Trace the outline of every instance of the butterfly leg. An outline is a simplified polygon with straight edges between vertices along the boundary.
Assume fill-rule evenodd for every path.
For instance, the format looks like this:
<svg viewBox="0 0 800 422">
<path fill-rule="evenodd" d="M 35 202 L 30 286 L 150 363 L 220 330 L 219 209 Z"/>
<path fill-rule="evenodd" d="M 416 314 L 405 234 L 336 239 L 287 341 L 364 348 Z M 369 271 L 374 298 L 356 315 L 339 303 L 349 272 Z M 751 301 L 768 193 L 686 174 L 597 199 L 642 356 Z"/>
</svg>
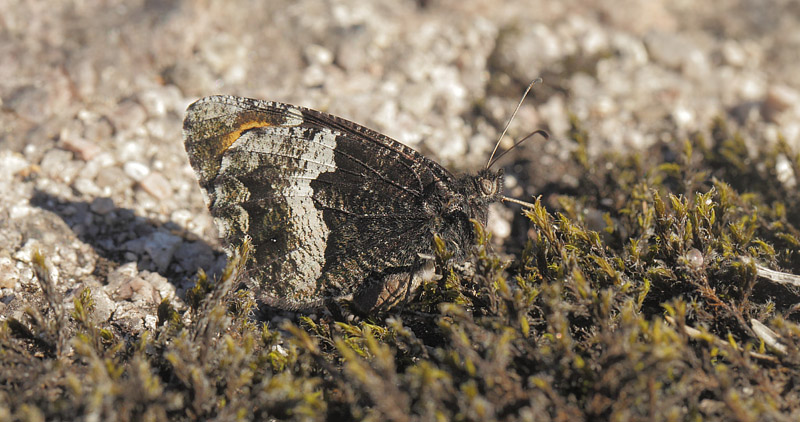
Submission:
<svg viewBox="0 0 800 422">
<path fill-rule="evenodd" d="M 370 278 L 353 295 L 352 304 L 357 311 L 367 315 L 383 312 L 404 301 L 408 300 L 411 296 L 422 283 L 434 279 L 435 275 L 434 259 L 421 259 L 419 263 L 402 271 L 387 272 Z"/>
</svg>

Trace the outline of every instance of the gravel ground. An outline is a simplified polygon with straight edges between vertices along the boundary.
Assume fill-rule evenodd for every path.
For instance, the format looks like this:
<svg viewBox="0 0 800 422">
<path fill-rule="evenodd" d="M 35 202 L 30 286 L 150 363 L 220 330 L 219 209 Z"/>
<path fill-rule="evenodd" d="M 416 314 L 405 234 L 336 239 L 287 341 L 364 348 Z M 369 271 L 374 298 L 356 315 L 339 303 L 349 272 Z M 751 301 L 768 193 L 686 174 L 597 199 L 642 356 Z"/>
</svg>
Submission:
<svg viewBox="0 0 800 422">
<path fill-rule="evenodd" d="M 508 156 L 526 157 L 525 164 L 511 167 L 507 193 L 525 199 L 546 181 L 567 177 L 556 170 L 573 145 L 564 138 L 572 113 L 593 136 L 592 152 L 646 148 L 663 139 L 705 131 L 714 116 L 725 116 L 742 130 L 772 142 L 783 136 L 796 151 L 800 149 L 800 5 L 792 0 L 724 0 L 712 3 L 661 0 L 569 1 L 357 1 L 353 0 L 195 1 L 0 1 L 0 179 L 0 318 L 17 317 L 39 295 L 31 264 L 33 250 L 44 250 L 68 304 L 84 285 L 93 288 L 99 321 L 137 330 L 155 326 L 155 306 L 166 296 L 179 303 L 198 267 L 213 270 L 225 262 L 183 149 L 180 126 L 186 106 L 201 96 L 223 93 L 288 102 L 334 113 L 387 134 L 431 156 L 455 171 L 475 170 L 483 166 L 497 136 L 528 82 L 539 75 L 545 79 L 523 106 L 509 133 L 515 139 L 535 129 L 547 129 L 553 135 L 550 142 L 533 141 Z M 499 242 L 508 237 L 515 209 L 497 206 L 490 226 Z"/>
</svg>

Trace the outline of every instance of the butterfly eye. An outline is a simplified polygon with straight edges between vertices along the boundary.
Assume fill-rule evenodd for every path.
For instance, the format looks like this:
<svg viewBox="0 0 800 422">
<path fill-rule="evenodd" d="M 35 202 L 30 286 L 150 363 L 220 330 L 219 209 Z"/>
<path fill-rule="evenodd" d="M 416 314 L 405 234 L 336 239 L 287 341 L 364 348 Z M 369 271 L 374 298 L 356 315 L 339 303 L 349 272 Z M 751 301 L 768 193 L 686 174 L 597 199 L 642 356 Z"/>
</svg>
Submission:
<svg viewBox="0 0 800 422">
<path fill-rule="evenodd" d="M 480 182 L 480 188 L 483 194 L 486 195 L 492 195 L 496 193 L 497 189 L 496 183 L 494 181 L 487 179 L 482 179 Z"/>
</svg>

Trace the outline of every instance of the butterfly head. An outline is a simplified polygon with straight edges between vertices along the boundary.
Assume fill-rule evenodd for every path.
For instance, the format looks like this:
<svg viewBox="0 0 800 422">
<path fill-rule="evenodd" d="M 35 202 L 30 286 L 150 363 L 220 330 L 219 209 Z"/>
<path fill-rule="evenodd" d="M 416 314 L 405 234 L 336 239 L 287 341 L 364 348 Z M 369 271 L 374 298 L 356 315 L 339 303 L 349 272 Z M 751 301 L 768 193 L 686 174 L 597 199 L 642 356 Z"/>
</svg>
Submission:
<svg viewBox="0 0 800 422">
<path fill-rule="evenodd" d="M 476 220 L 485 226 L 487 222 L 489 204 L 503 199 L 502 195 L 504 175 L 502 170 L 495 171 L 490 169 L 484 169 L 477 173 L 462 176 L 446 187 L 441 185 L 430 191 L 431 196 L 428 205 L 433 219 L 437 224 L 433 231 L 437 233 L 448 245 L 448 249 L 460 256 L 465 250 L 465 245 L 472 244 L 474 240 L 474 232 L 471 220 Z"/>
<path fill-rule="evenodd" d="M 465 207 L 470 218 L 475 218 L 485 223 L 487 207 L 489 203 L 501 200 L 503 188 L 504 174 L 502 169 L 496 171 L 489 169 L 483 169 L 476 175 L 465 177 L 463 187 L 463 196 L 469 204 Z"/>
<path fill-rule="evenodd" d="M 492 202 L 500 200 L 503 188 L 504 174 L 503 170 L 493 171 L 489 169 L 484 169 L 475 176 L 474 180 L 476 187 L 477 197 L 488 202 Z"/>
</svg>

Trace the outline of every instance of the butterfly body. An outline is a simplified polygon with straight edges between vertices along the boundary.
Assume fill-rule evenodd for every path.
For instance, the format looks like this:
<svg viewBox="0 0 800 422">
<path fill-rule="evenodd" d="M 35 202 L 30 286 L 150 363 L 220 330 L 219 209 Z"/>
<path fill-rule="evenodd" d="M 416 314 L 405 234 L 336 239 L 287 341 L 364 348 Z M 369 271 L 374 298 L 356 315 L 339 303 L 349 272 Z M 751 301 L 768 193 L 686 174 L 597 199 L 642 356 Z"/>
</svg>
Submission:
<svg viewBox="0 0 800 422">
<path fill-rule="evenodd" d="M 503 173 L 485 169 L 477 174 L 457 177 L 435 162 L 408 147 L 377 132 L 326 113 L 285 104 L 228 96 L 211 96 L 190 104 L 184 124 L 185 147 L 224 244 L 232 246 L 250 237 L 253 251 L 247 274 L 260 285 L 267 301 L 285 308 L 311 309 L 329 299 L 348 298 L 364 314 L 386 309 L 406 299 L 416 286 L 433 275 L 433 238 L 437 234 L 458 257 L 475 241 L 471 219 L 486 223 L 488 204 L 501 198 Z"/>
</svg>

